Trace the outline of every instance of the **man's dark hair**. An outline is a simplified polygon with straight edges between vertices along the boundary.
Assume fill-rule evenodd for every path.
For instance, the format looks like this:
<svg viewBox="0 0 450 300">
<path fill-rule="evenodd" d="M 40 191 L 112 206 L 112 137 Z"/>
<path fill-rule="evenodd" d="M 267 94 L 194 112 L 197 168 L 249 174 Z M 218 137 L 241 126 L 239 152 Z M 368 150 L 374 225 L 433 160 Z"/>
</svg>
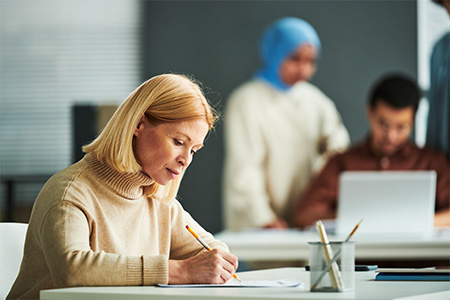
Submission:
<svg viewBox="0 0 450 300">
<path fill-rule="evenodd" d="M 450 1 L 448 0 L 433 0 L 431 1 L 441 6 L 445 6 L 443 5 L 444 1 Z"/>
<path fill-rule="evenodd" d="M 382 101 L 394 108 L 401 109 L 409 107 L 413 107 L 415 113 L 417 110 L 421 94 L 420 89 L 414 80 L 402 74 L 390 74 L 379 79 L 373 87 L 369 97 L 369 104 L 373 109 L 378 102 Z"/>
</svg>

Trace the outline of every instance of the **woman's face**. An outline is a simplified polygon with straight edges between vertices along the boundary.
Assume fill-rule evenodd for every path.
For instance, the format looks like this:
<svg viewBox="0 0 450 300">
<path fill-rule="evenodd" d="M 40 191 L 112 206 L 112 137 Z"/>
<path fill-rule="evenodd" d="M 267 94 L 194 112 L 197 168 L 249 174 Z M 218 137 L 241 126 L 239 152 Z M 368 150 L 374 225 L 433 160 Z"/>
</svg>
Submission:
<svg viewBox="0 0 450 300">
<path fill-rule="evenodd" d="M 195 153 L 203 147 L 203 143 L 209 128 L 207 122 L 201 119 L 195 120 L 182 121 L 173 123 L 162 123 L 156 126 L 151 124 L 146 117 L 143 117 L 135 130 L 135 140 L 134 149 L 135 155 L 144 172 L 159 184 L 166 185 L 171 180 L 175 179 L 188 167 L 192 160 Z"/>
<path fill-rule="evenodd" d="M 317 52 L 316 48 L 310 45 L 301 45 L 294 51 L 292 55 L 286 58 L 281 64 L 280 68 L 280 72 L 281 78 L 286 85 L 292 85 L 298 82 L 303 81 L 309 81 L 315 73 L 316 69 L 316 64 Z"/>
</svg>

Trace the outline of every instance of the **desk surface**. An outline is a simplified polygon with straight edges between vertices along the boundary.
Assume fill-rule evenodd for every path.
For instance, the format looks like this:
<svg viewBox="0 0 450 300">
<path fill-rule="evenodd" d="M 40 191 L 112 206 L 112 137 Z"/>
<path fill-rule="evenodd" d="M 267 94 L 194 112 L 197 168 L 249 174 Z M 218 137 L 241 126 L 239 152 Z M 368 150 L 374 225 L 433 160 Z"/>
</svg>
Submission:
<svg viewBox="0 0 450 300">
<path fill-rule="evenodd" d="M 309 258 L 309 247 L 308 242 L 314 241 L 318 241 L 318 236 L 316 232 L 308 231 L 305 232 L 297 230 L 249 230 L 241 232 L 230 232 L 226 231 L 216 234 L 215 237 L 228 245 L 232 253 L 239 257 L 240 260 L 272 261 L 279 261 L 298 260 L 307 261 Z M 351 241 L 356 241 L 355 253 L 356 259 L 379 260 L 395 260 L 402 259 L 423 260 L 450 259 L 450 229 L 442 229 L 429 236 L 416 236 L 412 235 L 402 236 L 358 236 L 357 231 Z M 330 241 L 344 240 L 346 237 L 329 235 Z"/>
<path fill-rule="evenodd" d="M 68 300 L 77 299 L 178 299 L 240 299 L 244 300 L 255 299 L 376 299 L 380 300 L 391 299 L 398 299 L 433 300 L 450 298 L 450 282 L 386 282 L 374 281 L 375 272 L 356 272 L 355 291 L 340 293 L 310 293 L 309 274 L 302 268 L 281 268 L 237 273 L 242 280 L 274 280 L 294 277 L 304 282 L 303 287 L 285 288 L 165 288 L 151 286 L 141 287 L 82 287 L 48 290 L 41 291 L 39 299 L 64 299 Z"/>
</svg>

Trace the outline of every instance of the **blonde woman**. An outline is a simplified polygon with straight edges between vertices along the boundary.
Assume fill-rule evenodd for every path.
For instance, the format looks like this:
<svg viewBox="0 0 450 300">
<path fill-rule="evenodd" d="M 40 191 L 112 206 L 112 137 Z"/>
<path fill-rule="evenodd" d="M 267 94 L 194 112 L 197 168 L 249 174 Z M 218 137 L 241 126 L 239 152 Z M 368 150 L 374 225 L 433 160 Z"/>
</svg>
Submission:
<svg viewBox="0 0 450 300">
<path fill-rule="evenodd" d="M 91 143 L 83 148 L 86 155 L 82 160 L 56 174 L 46 183 L 35 202 L 29 224 L 22 264 L 19 274 L 7 298 L 39 298 L 39 290 L 70 286 L 151 285 L 162 283 L 223 283 L 231 278 L 237 267 L 237 258 L 228 252 L 227 246 L 208 233 L 186 212 L 175 198 L 182 176 L 192 160 L 195 153 L 201 149 L 208 131 L 213 128 L 217 115 L 208 103 L 198 85 L 183 75 L 166 74 L 154 77 L 142 84 L 123 102 L 100 135 Z M 209 252 L 196 242 L 186 229 L 186 224 L 195 230 L 214 250 Z"/>
</svg>

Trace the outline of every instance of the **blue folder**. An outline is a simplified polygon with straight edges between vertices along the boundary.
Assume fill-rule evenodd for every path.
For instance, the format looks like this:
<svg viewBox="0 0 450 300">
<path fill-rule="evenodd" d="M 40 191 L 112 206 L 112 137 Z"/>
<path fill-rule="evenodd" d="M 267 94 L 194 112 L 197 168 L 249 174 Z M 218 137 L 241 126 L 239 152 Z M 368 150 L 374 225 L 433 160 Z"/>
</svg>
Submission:
<svg viewBox="0 0 450 300">
<path fill-rule="evenodd" d="M 375 280 L 380 281 L 450 281 L 450 270 L 445 270 L 425 271 L 413 270 L 415 271 L 392 271 L 380 272 L 376 275 Z"/>
</svg>

